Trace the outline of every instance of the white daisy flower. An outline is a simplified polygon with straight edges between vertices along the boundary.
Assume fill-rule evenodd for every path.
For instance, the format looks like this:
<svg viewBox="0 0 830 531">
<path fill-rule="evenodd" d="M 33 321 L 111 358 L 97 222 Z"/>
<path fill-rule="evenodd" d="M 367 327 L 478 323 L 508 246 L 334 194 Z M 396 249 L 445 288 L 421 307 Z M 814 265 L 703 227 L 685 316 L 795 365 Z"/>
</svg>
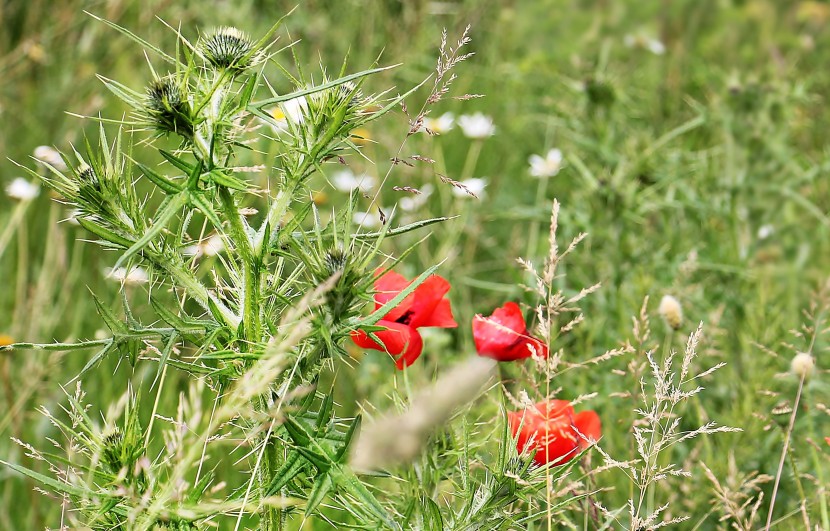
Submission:
<svg viewBox="0 0 830 531">
<path fill-rule="evenodd" d="M 630 48 L 642 48 L 656 55 L 663 55 L 666 51 L 665 45 L 660 40 L 641 34 L 634 35 L 629 34 L 624 37 L 624 45 Z"/>
<path fill-rule="evenodd" d="M 295 125 L 300 125 L 303 121 L 308 108 L 308 102 L 305 96 L 300 96 L 280 103 L 271 110 L 271 115 L 277 123 L 272 125 L 272 129 L 278 133 L 289 129 L 289 121 Z"/>
<path fill-rule="evenodd" d="M 350 170 L 346 169 L 333 174 L 330 180 L 335 189 L 345 192 L 349 192 L 356 188 L 365 193 L 371 191 L 375 185 L 375 178 L 367 174 L 355 174 Z"/>
<path fill-rule="evenodd" d="M 198 243 L 184 248 L 183 252 L 185 255 L 198 257 L 205 256 L 209 257 L 218 255 L 225 250 L 224 242 L 220 234 L 216 233 Z"/>
<path fill-rule="evenodd" d="M 127 285 L 134 285 L 143 284 L 149 281 L 149 273 L 143 268 L 136 266 L 128 270 L 124 267 L 112 268 L 105 268 L 105 274 L 107 278 L 111 278 Z"/>
<path fill-rule="evenodd" d="M 425 117 L 423 121 L 423 126 L 419 131 L 426 133 L 427 129 L 438 134 L 444 134 L 452 130 L 455 125 L 455 118 L 453 114 L 448 112 L 443 114 L 437 118 Z"/>
<path fill-rule="evenodd" d="M 39 146 L 34 149 L 33 154 L 34 158 L 40 162 L 48 164 L 57 170 L 61 172 L 67 171 L 67 167 L 63 159 L 58 151 L 52 147 L 43 145 L 44 146 Z"/>
<path fill-rule="evenodd" d="M 462 130 L 463 134 L 469 138 L 476 139 L 483 139 L 494 135 L 496 128 L 491 117 L 485 115 L 479 112 L 472 115 L 463 115 L 458 118 L 458 125 Z"/>
<path fill-rule="evenodd" d="M 410 212 L 418 209 L 424 205 L 428 200 L 433 191 L 433 185 L 428 183 L 419 188 L 420 194 L 414 194 L 410 196 L 402 197 L 398 202 L 399 207 L 404 211 Z"/>
<path fill-rule="evenodd" d="M 530 170 L 530 174 L 535 177 L 543 178 L 555 176 L 560 170 L 562 166 L 563 158 L 562 152 L 558 149 L 551 149 L 544 157 L 534 154 L 529 157 Z"/>
<path fill-rule="evenodd" d="M 40 191 L 40 186 L 21 177 L 17 177 L 10 183 L 6 186 L 6 194 L 10 197 L 22 201 L 31 201 L 39 195 Z"/>
<path fill-rule="evenodd" d="M 457 187 L 452 187 L 452 192 L 456 197 L 465 198 L 471 198 L 470 192 L 479 198 L 483 198 L 485 194 L 485 189 L 487 185 L 487 180 L 483 178 L 471 178 L 460 182 L 460 184 L 464 186 L 464 189 Z"/>
</svg>

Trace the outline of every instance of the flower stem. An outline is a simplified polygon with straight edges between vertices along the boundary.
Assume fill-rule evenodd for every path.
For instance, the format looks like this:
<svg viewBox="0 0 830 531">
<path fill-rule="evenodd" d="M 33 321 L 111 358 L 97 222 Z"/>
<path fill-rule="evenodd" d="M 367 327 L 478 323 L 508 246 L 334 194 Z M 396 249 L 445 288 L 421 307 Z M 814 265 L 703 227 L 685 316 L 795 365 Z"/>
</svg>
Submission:
<svg viewBox="0 0 830 531">
<path fill-rule="evenodd" d="M 802 374 L 796 396 L 785 439 L 784 445 L 779 462 L 769 507 L 768 516 L 764 530 L 769 531 L 771 527 L 774 506 L 781 477 L 787 453 L 789 447 L 790 439 L 794 426 L 800 400 L 804 386 L 806 374 Z"/>
</svg>

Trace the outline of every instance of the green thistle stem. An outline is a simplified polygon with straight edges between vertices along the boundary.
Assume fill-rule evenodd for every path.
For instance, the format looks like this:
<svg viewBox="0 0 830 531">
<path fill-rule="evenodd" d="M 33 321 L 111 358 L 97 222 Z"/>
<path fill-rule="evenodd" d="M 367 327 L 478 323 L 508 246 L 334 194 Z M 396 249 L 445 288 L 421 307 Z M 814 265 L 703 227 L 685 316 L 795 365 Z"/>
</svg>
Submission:
<svg viewBox="0 0 830 531">
<path fill-rule="evenodd" d="M 218 308 L 222 315 L 226 325 L 234 327 L 239 325 L 239 317 L 218 298 L 207 289 L 190 271 L 166 258 L 163 255 L 151 252 L 146 248 L 143 252 L 145 257 L 157 267 L 161 268 L 173 278 L 176 284 L 183 288 L 192 299 L 205 309 L 210 310 L 210 301 Z"/>
<path fill-rule="evenodd" d="M 261 328 L 259 306 L 261 278 L 260 263 L 259 257 L 254 255 L 250 238 L 243 219 L 228 188 L 221 185 L 218 189 L 218 195 L 229 221 L 231 239 L 238 251 L 242 268 L 243 291 L 242 296 L 242 320 L 245 339 L 253 344 L 258 343 L 261 339 Z"/>
</svg>

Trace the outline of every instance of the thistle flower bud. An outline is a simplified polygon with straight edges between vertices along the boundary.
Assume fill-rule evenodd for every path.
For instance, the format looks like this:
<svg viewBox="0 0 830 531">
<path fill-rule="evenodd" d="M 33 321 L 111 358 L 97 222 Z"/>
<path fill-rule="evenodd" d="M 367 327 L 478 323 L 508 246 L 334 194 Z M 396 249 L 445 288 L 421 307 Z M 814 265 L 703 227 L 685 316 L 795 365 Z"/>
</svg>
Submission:
<svg viewBox="0 0 830 531">
<path fill-rule="evenodd" d="M 808 380 L 811 376 L 815 369 L 815 358 L 810 353 L 800 352 L 795 355 L 791 361 L 790 371 L 796 376 L 805 380 Z"/>
<path fill-rule="evenodd" d="M 198 50 L 207 63 L 218 69 L 225 69 L 238 74 L 262 61 L 262 53 L 255 51 L 254 45 L 246 34 L 237 28 L 229 27 L 223 27 L 217 29 L 199 42 Z"/>
<path fill-rule="evenodd" d="M 348 263 L 348 258 L 345 252 L 341 249 L 331 249 L 324 255 L 324 265 L 325 271 L 329 277 L 337 273 L 342 273 Z"/>
<path fill-rule="evenodd" d="M 116 428 L 111 432 L 103 437 L 101 448 L 101 458 L 103 463 L 107 465 L 112 472 L 116 473 L 122 469 L 127 463 L 123 463 L 124 436 L 120 429 Z"/>
<path fill-rule="evenodd" d="M 363 98 L 361 91 L 357 89 L 355 84 L 352 82 L 346 82 L 330 90 L 330 96 L 334 105 L 337 106 L 341 105 L 345 103 L 353 107 L 357 107 Z"/>
<path fill-rule="evenodd" d="M 191 138 L 193 134 L 193 125 L 191 117 L 191 108 L 179 83 L 170 76 L 153 81 L 147 89 L 146 112 L 156 129 L 162 133 L 176 133 L 185 138 Z"/>
<path fill-rule="evenodd" d="M 670 295 L 665 295 L 661 300 L 658 310 L 661 317 L 670 328 L 677 330 L 682 326 L 683 318 L 682 308 L 679 301 L 674 297 Z"/>
<path fill-rule="evenodd" d="M 79 188 L 80 190 L 89 189 L 100 190 L 100 181 L 92 166 L 84 165 L 77 169 L 78 176 Z"/>
</svg>

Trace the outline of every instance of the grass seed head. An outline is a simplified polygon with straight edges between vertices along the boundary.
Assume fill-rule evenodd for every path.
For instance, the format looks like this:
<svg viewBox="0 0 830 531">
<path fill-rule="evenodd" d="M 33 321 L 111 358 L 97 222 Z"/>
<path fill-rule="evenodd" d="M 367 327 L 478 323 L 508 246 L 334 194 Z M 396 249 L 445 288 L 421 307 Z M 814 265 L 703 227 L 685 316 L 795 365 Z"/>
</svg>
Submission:
<svg viewBox="0 0 830 531">
<path fill-rule="evenodd" d="M 683 322 L 683 314 L 680 302 L 673 295 L 665 295 L 661 300 L 658 310 L 659 313 L 668 326 L 675 330 L 679 330 Z"/>
<path fill-rule="evenodd" d="M 799 352 L 792 359 L 790 368 L 792 373 L 798 377 L 808 381 L 815 369 L 815 358 L 809 353 L 803 352 Z"/>
</svg>

